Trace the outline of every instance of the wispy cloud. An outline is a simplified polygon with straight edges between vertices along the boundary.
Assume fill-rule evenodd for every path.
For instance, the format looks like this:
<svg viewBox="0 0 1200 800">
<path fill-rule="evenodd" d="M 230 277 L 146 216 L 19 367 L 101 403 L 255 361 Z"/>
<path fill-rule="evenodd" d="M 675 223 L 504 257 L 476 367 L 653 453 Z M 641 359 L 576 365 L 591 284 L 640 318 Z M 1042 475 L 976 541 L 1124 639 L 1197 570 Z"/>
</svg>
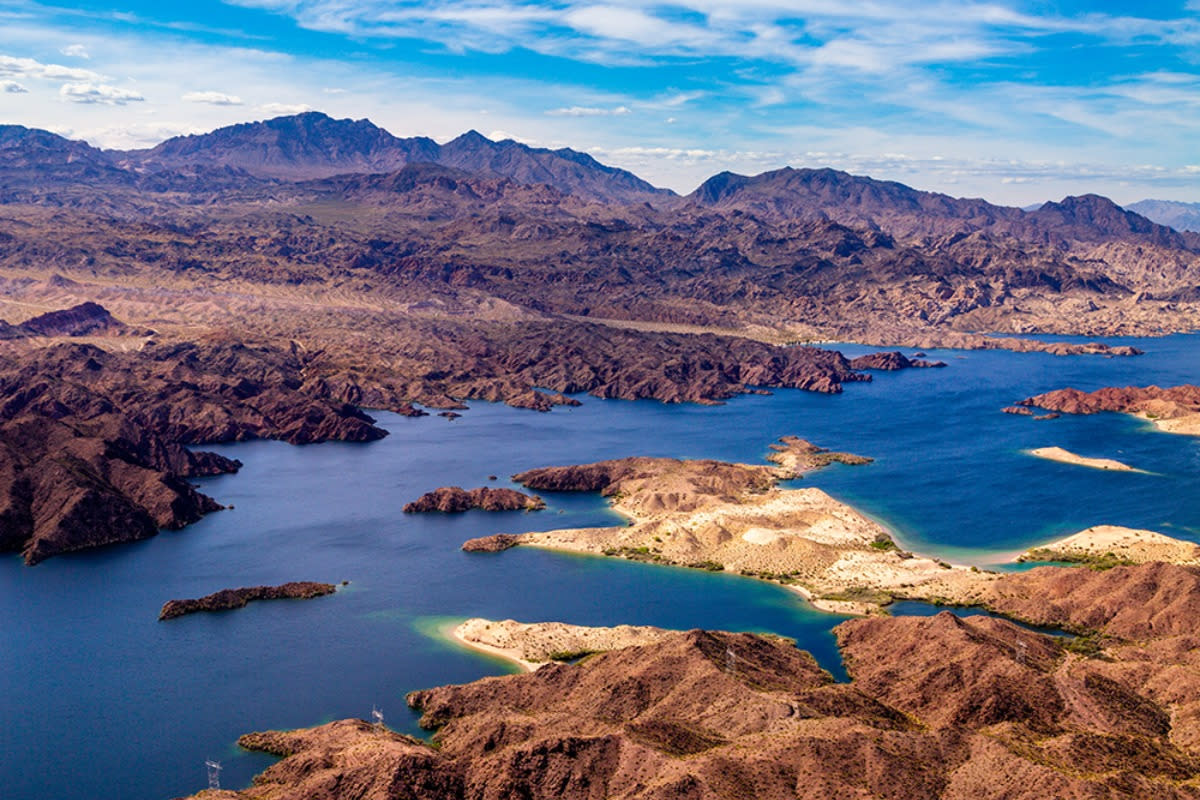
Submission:
<svg viewBox="0 0 1200 800">
<path fill-rule="evenodd" d="M 577 117 L 594 117 L 627 115 L 633 112 L 626 106 L 618 106 L 614 108 L 572 106 L 549 110 L 544 113 L 550 116 Z"/>
<path fill-rule="evenodd" d="M 46 64 L 30 58 L 24 58 L 5 55 L 0 55 L 0 76 L 8 76 L 31 79 L 68 80 L 81 81 L 102 80 L 103 76 L 91 70 L 68 67 L 57 64 Z"/>
<path fill-rule="evenodd" d="M 219 106 L 240 106 L 244 104 L 243 100 L 239 96 L 213 91 L 193 91 L 182 94 L 181 99 L 188 102 L 197 103 L 201 103 Z"/>
<path fill-rule="evenodd" d="M 311 105 L 299 103 L 290 103 L 270 102 L 258 106 L 258 110 L 273 115 L 289 115 L 298 114 L 314 110 Z"/>
<path fill-rule="evenodd" d="M 10 80 L 0 80 L 0 91 L 11 94 L 15 94 L 28 93 L 28 89 L 24 86 L 16 81 Z"/>
<path fill-rule="evenodd" d="M 123 105 L 133 102 L 142 102 L 146 99 L 138 92 L 101 83 L 85 82 L 65 83 L 59 90 L 60 97 L 70 102 L 84 104 Z"/>
<path fill-rule="evenodd" d="M 86 48 L 83 44 L 72 44 L 64 47 L 60 50 L 61 54 L 70 57 L 87 59 L 91 58 Z"/>
</svg>

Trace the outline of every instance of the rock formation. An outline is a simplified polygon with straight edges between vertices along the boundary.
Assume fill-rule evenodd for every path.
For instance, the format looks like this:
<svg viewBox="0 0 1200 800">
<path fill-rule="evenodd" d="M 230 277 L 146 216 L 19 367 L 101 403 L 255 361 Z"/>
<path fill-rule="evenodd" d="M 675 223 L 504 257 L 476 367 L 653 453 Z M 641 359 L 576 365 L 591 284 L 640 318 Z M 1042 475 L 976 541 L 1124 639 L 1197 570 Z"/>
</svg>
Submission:
<svg viewBox="0 0 1200 800">
<path fill-rule="evenodd" d="M 455 513 L 476 509 L 485 511 L 540 510 L 545 508 L 545 502 L 539 497 L 527 495 L 512 489 L 483 487 L 467 490 L 457 487 L 442 487 L 425 494 L 417 500 L 406 504 L 402 510 L 406 513 L 439 512 Z"/>
<path fill-rule="evenodd" d="M 1195 435 L 1200 435 L 1200 386 L 1182 385 L 1163 389 L 1157 386 L 1143 387 L 1107 387 L 1089 393 L 1071 388 L 1057 390 L 1020 401 L 1020 405 L 1041 408 L 1056 412 L 1075 414 L 1091 414 L 1109 411 L 1128 413 L 1153 421 L 1156 427 L 1168 432 Z"/>
<path fill-rule="evenodd" d="M 224 793 L 230 800 L 320 800 L 406 798 L 477 800 L 607 798 L 634 800 L 772 798 L 888 797 L 897 800 L 1039 800 L 1043 798 L 1150 797 L 1178 800 L 1200 797 L 1200 686 L 1196 626 L 1197 571 L 1158 564 L 1096 572 L 1048 567 L 988 584 L 996 601 L 1029 610 L 1045 624 L 1078 624 L 1102 635 L 1075 639 L 1047 636 L 996 618 L 952 616 L 858 619 L 834 629 L 852 681 L 838 685 L 807 655 L 786 642 L 748 634 L 696 631 L 667 633 L 652 643 L 596 654 L 576 664 L 548 664 L 531 673 L 413 692 L 408 702 L 423 713 L 422 725 L 436 730 L 434 746 L 352 719 L 305 730 L 248 734 L 240 744 L 282 757 L 243 791 Z"/>
<path fill-rule="evenodd" d="M 775 484 L 836 461 L 852 464 L 868 463 L 871 459 L 826 451 L 796 437 L 786 437 L 773 446 L 768 459 L 778 466 L 735 464 L 717 461 L 638 457 L 580 465 L 542 468 L 519 473 L 513 479 L 533 489 L 552 491 L 591 491 L 613 498 L 613 509 L 630 519 L 628 525 L 483 537 L 465 542 L 464 551 L 498 552 L 516 545 L 539 546 L 718 571 L 730 571 L 790 586 L 823 609 L 848 613 L 877 613 L 896 598 L 963 599 L 996 576 L 901 552 L 884 528 L 816 488 L 779 490 Z"/>
<path fill-rule="evenodd" d="M 334 593 L 337 589 L 334 584 L 311 582 L 290 582 L 277 586 L 260 586 L 221 590 L 198 599 L 180 599 L 166 601 L 159 614 L 159 620 L 167 620 L 194 613 L 220 611 L 241 608 L 253 601 L 285 599 L 308 599 Z"/>
<path fill-rule="evenodd" d="M 893 371 L 911 368 L 943 368 L 947 366 L 943 361 L 931 362 L 919 359 L 910 359 L 898 351 L 878 352 L 857 357 L 850 360 L 850 367 L 857 370 L 874 370 Z"/>
<path fill-rule="evenodd" d="M 126 325 L 113 317 L 107 309 L 95 302 L 84 302 L 70 308 L 49 312 L 30 318 L 19 324 L 13 325 L 0 321 L 0 339 L 12 339 L 24 337 L 71 337 L 133 333 Z"/>
<path fill-rule="evenodd" d="M 277 352 L 238 345 L 159 347 L 140 353 L 114 353 L 89 345 L 65 344 L 19 351 L 0 368 L 0 450 L 5 456 L 0 476 L 0 549 L 22 551 L 27 562 L 33 564 L 59 553 L 153 536 L 160 528 L 179 529 L 221 506 L 188 485 L 186 478 L 236 471 L 239 463 L 210 453 L 188 451 L 183 445 L 265 437 L 300 443 L 337 439 L 366 442 L 385 435 L 365 414 L 346 404 L 324 400 L 304 392 L 300 364 Z"/>
</svg>

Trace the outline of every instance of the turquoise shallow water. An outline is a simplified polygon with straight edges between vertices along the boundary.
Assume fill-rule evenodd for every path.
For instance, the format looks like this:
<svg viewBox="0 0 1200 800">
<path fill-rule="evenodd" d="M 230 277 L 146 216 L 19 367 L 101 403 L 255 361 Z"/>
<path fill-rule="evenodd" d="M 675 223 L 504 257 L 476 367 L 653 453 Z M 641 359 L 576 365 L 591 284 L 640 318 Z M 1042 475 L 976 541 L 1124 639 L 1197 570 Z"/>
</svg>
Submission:
<svg viewBox="0 0 1200 800">
<path fill-rule="evenodd" d="M 216 449 L 246 462 L 241 474 L 205 480 L 205 491 L 236 508 L 149 541 L 51 560 L 30 570 L 13 557 L 0 561 L 0 791 L 5 800 L 44 798 L 168 798 L 204 787 L 206 757 L 224 761 L 223 785 L 242 786 L 271 759 L 236 751 L 236 735 L 251 730 L 308 725 L 382 708 L 392 728 L 418 733 L 402 698 L 408 690 L 504 672 L 504 665 L 422 634 L 443 617 L 482 616 L 594 624 L 625 623 L 772 631 L 795 638 L 835 674 L 842 674 L 830 630 L 842 618 L 817 612 L 780 587 L 732 576 L 521 549 L 493 555 L 463 554 L 461 541 L 487 533 L 601 524 L 613 519 L 601 500 L 592 496 L 548 496 L 550 510 L 536 514 L 402 515 L 402 504 L 439 485 L 473 486 L 535 466 L 642 454 L 758 461 L 771 441 L 786 433 L 878 459 L 868 467 L 833 467 L 799 482 L 816 485 L 883 521 L 909 549 L 974 563 L 995 563 L 1006 553 L 1101 522 L 1149 528 L 1200 542 L 1200 440 L 1163 434 L 1121 414 L 1039 421 L 999 413 L 1001 407 L 1028 395 L 1056 388 L 1200 381 L 1200 336 L 1135 341 L 1148 355 L 1127 359 L 929 350 L 949 368 L 885 374 L 833 396 L 784 391 L 709 407 L 584 399 L 583 407 L 543 414 L 478 403 L 459 421 L 378 415 L 393 435 L 372 445 L 328 444 L 302 447 L 260 441 Z M 165 599 L 202 595 L 220 588 L 300 579 L 352 582 L 335 596 L 301 603 L 263 603 L 233 612 L 156 622 Z M 1021 450 L 1048 445 L 1126 461 L 1152 475 L 1109 473 L 1034 459 Z M 870 350 L 847 345 L 849 355 Z"/>
</svg>

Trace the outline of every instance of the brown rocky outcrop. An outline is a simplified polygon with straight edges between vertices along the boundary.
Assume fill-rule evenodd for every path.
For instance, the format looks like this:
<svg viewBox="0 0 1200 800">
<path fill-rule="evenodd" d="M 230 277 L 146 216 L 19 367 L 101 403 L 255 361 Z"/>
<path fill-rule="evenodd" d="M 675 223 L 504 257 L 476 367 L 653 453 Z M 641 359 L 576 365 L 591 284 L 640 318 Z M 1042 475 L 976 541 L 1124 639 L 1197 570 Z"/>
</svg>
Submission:
<svg viewBox="0 0 1200 800">
<path fill-rule="evenodd" d="M 996 611 L 1034 624 L 1095 632 L 1130 640 L 1195 634 L 1200 613 L 1200 569 L 1158 562 L 1137 566 L 1120 566 L 1102 571 L 1040 567 L 1027 572 L 1014 574 L 983 588 L 979 600 Z"/>
<path fill-rule="evenodd" d="M 947 366 L 945 362 L 932 362 L 918 358 L 910 359 L 898 351 L 877 352 L 850 359 L 850 368 L 857 370 L 873 370 L 894 371 L 911 368 L 943 368 Z"/>
<path fill-rule="evenodd" d="M 334 593 L 337 587 L 332 583 L 304 582 L 290 582 L 276 586 L 261 586 L 232 589 L 225 589 L 197 599 L 170 600 L 163 605 L 159 616 L 159 620 L 167 620 L 194 613 L 220 611 L 241 608 L 253 601 L 285 599 L 309 599 Z"/>
<path fill-rule="evenodd" d="M 528 495 L 512 489 L 483 487 L 467 490 L 457 487 L 442 487 L 425 494 L 417 500 L 406 504 L 402 510 L 406 513 L 441 512 L 455 513 L 476 509 L 485 511 L 540 510 L 545 508 L 545 503 L 541 498 Z"/>
<path fill-rule="evenodd" d="M 246 735 L 240 744 L 283 757 L 246 789 L 226 796 L 248 800 L 415 798 L 493 800 L 510 797 L 650 800 L 764 798 L 888 797 L 892 800 L 1040 800 L 1044 798 L 1200 798 L 1200 746 L 1194 612 L 1164 601 L 1185 587 L 1181 573 L 1147 564 L 1122 573 L 1046 568 L 1002 578 L 996 590 L 1039 607 L 1053 596 L 1065 599 L 1048 618 L 1109 619 L 1111 636 L 1098 652 L 994 618 L 951 616 L 857 619 L 835 629 L 852 681 L 841 685 L 788 642 L 747 634 L 697 631 L 666 633 L 649 644 L 592 655 L 573 665 L 551 663 L 530 673 L 414 692 L 408 702 L 423 713 L 421 725 L 436 729 L 435 747 L 352 719 L 298 731 Z M 1145 586 L 1162 627 L 1128 626 L 1106 610 L 1106 589 L 1131 602 L 1134 585 Z M 1060 578 L 1073 588 L 1054 588 Z"/>
<path fill-rule="evenodd" d="M 1007 406 L 1002 409 L 1003 413 L 1022 416 L 1034 416 L 1034 412 L 1030 408 L 1022 406 Z"/>
<path fill-rule="evenodd" d="M 1107 387 L 1088 393 L 1071 388 L 1054 391 L 1022 400 L 1020 405 L 1048 409 L 1053 413 L 1038 416 L 1040 418 L 1051 418 L 1059 413 L 1088 414 L 1110 411 L 1129 413 L 1150 420 L 1159 429 L 1167 432 L 1189 435 L 1200 435 L 1200 386 L 1183 385 L 1164 389 L 1156 386 L 1142 387 Z"/>
<path fill-rule="evenodd" d="M 1020 402 L 1020 405 L 1073 414 L 1092 414 L 1108 411 L 1132 413 L 1150 413 L 1158 417 L 1175 417 L 1200 411 L 1200 386 L 1190 385 L 1161 388 L 1156 386 L 1142 387 L 1107 387 L 1091 392 L 1085 392 L 1071 388 L 1057 390 L 1028 398 Z"/>
<path fill-rule="evenodd" d="M 66 344 L 41 349 L 18 350 L 0 368 L 0 449 L 7 463 L 0 476 L 0 548 L 22 551 L 30 565 L 62 552 L 151 537 L 161 528 L 179 529 L 222 506 L 189 486 L 187 478 L 235 471 L 240 464 L 214 454 L 190 451 L 183 445 L 265 437 L 300 443 L 337 439 L 366 442 L 384 435 L 368 417 L 350 406 L 302 394 L 299 365 L 277 351 L 227 343 L 208 346 L 156 347 L 148 353 L 112 353 L 90 345 Z"/>
<path fill-rule="evenodd" d="M 520 541 L 520 535 L 502 533 L 471 539 L 463 543 L 461 550 L 468 552 L 502 552 L 518 545 Z"/>
<path fill-rule="evenodd" d="M 53 555 L 96 546 L 151 537 L 161 528 L 178 529 L 199 519 L 203 514 L 222 508 L 215 501 L 192 488 L 185 478 L 237 470 L 239 463 L 210 453 L 195 453 L 155 435 L 119 415 L 107 413 L 84 420 L 69 416 L 59 421 L 46 416 L 23 414 L 0 424 L 0 549 L 22 551 L 26 562 L 32 565 Z"/>
<path fill-rule="evenodd" d="M 128 327 L 116 319 L 102 306 L 93 302 L 85 302 L 70 308 L 48 312 L 31 318 L 17 325 L 0 323 L 0 338 L 19 338 L 24 336 L 45 337 L 75 337 L 89 335 L 110 335 L 131 332 Z"/>
</svg>

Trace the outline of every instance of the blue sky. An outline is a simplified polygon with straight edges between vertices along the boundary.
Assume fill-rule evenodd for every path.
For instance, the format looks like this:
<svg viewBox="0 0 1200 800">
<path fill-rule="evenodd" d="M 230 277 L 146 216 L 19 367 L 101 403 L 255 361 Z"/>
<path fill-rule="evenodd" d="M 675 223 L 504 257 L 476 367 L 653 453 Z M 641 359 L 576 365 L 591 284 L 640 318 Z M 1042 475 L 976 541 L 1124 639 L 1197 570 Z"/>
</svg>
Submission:
<svg viewBox="0 0 1200 800">
<path fill-rule="evenodd" d="M 1022 204 L 1096 191 L 1124 203 L 1147 197 L 1200 200 L 1200 0 L 1117 2 L 846 0 L 679 0 L 657 3 L 623 0 L 219 0 L 52 3 L 0 0 L 0 120 L 49 129 L 108 147 L 147 146 L 169 136 L 308 109 L 374 121 L 394 133 L 448 139 L 468 129 L 545 146 L 571 146 L 682 192 L 724 168 L 749 174 L 782 166 L 831 166 L 952 194 Z"/>
</svg>

